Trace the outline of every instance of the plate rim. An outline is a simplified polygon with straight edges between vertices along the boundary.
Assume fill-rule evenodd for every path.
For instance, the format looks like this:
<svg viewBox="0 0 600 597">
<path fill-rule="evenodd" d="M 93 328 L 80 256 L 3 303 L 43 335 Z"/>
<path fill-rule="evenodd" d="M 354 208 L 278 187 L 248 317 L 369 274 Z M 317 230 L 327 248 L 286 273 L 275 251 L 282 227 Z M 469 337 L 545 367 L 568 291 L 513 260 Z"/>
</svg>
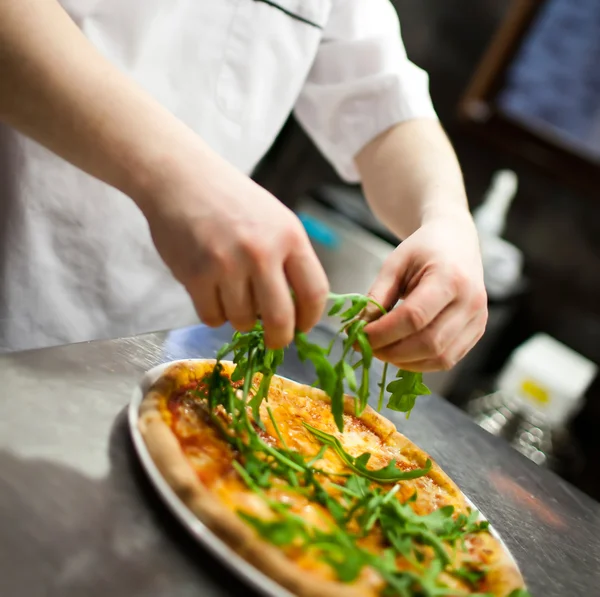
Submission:
<svg viewBox="0 0 600 597">
<path fill-rule="evenodd" d="M 147 391 L 169 367 L 179 363 L 216 362 L 216 358 L 188 358 L 172 360 L 158 365 L 146 371 L 142 376 L 133 391 L 128 405 L 128 426 L 136 454 L 154 489 L 171 512 L 194 538 L 198 542 L 223 564 L 261 593 L 269 597 L 295 597 L 292 593 L 251 564 L 236 552 L 197 517 L 184 503 L 163 477 L 151 456 L 138 426 L 140 406 Z M 500 544 L 512 564 L 520 571 L 517 561 L 497 530 L 489 523 L 488 531 Z M 460 492 L 469 507 L 479 512 L 479 520 L 489 522 L 487 518 L 469 497 L 459 488 Z M 294 381 L 282 375 L 277 376 L 288 381 Z"/>
</svg>

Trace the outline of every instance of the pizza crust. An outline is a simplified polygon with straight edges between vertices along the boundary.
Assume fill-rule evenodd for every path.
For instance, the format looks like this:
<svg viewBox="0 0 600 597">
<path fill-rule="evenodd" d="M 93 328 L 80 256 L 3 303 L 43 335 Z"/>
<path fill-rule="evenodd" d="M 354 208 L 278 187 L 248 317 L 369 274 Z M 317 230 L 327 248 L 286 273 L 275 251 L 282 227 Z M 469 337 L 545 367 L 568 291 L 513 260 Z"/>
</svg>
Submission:
<svg viewBox="0 0 600 597">
<path fill-rule="evenodd" d="M 215 360 L 196 360 L 173 365 L 153 385 L 144 398 L 140 407 L 139 429 L 155 464 L 167 482 L 182 501 L 206 526 L 248 562 L 294 594 L 303 597 L 373 597 L 378 594 L 374 587 L 373 592 L 348 584 L 314 577 L 286 557 L 284 553 L 258 536 L 253 529 L 220 502 L 200 480 L 182 449 L 178 439 L 164 419 L 159 406 L 162 398 L 169 397 L 177 387 L 177 370 L 183 367 L 215 365 Z M 391 422 L 368 405 L 359 420 L 380 437 L 386 445 L 398 447 L 420 467 L 424 466 L 429 456 L 399 432 Z M 485 535 L 495 556 L 489 564 L 488 583 L 486 590 L 502 596 L 523 585 L 523 579 L 509 556 L 492 536 Z M 432 459 L 432 467 L 428 475 L 437 484 L 445 489 L 457 503 L 457 510 L 466 511 L 467 505 L 462 492 Z M 276 376 L 272 382 L 286 388 L 300 389 L 308 398 L 330 402 L 329 398 L 322 390 Z M 346 395 L 344 405 L 344 412 L 354 416 L 354 401 Z M 224 363 L 225 370 L 230 373 L 234 367 Z"/>
</svg>

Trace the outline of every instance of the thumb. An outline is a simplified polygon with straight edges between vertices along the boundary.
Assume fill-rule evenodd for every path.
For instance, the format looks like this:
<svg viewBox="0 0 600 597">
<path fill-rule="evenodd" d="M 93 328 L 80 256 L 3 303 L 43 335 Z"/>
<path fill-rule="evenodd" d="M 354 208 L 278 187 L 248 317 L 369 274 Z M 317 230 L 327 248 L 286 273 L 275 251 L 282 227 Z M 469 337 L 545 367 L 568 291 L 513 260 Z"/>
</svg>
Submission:
<svg viewBox="0 0 600 597">
<path fill-rule="evenodd" d="M 384 307 L 387 311 L 391 310 L 400 298 L 403 277 L 401 273 L 406 269 L 408 259 L 407 252 L 400 250 L 400 245 L 388 257 L 385 261 L 380 271 L 367 294 L 371 298 Z M 373 321 L 381 317 L 382 312 L 376 305 L 369 303 L 363 315 L 364 319 L 369 322 Z"/>
</svg>

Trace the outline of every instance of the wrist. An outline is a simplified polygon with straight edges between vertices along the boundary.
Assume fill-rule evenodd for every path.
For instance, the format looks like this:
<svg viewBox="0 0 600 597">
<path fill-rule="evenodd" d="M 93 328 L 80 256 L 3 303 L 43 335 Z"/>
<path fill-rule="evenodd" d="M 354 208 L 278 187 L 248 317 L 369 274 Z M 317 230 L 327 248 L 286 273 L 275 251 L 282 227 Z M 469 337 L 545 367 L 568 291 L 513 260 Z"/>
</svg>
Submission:
<svg viewBox="0 0 600 597">
<path fill-rule="evenodd" d="M 423 201 L 420 217 L 420 225 L 422 226 L 432 222 L 436 222 L 441 220 L 448 221 L 458 221 L 460 222 L 474 224 L 466 196 L 463 191 L 452 196 L 447 193 L 437 195 Z"/>
<path fill-rule="evenodd" d="M 176 188 L 180 187 L 192 174 L 193 179 L 202 178 L 202 170 L 208 159 L 210 151 L 195 134 L 187 130 L 182 124 L 183 131 L 178 131 L 153 147 L 145 148 L 130 169 L 126 188 L 122 190 L 129 195 L 147 217 L 154 212 L 165 201 L 165 197 L 173 195 Z M 192 169 L 190 173 L 190 163 Z"/>
</svg>

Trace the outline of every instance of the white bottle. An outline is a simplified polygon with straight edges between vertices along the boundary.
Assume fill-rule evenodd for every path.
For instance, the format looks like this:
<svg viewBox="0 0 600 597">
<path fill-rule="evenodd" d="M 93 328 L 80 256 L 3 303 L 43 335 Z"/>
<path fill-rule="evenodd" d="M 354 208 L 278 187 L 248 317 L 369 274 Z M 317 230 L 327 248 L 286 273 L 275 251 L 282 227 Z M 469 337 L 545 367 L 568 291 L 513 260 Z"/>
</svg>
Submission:
<svg viewBox="0 0 600 597">
<path fill-rule="evenodd" d="M 483 262 L 485 285 L 490 299 L 500 301 L 509 297 L 518 291 L 522 282 L 523 254 L 519 249 L 501 238 L 505 228 L 509 209 L 516 195 L 518 187 L 518 180 L 516 174 L 509 170 L 502 170 L 495 173 L 490 187 L 482 204 L 474 210 L 473 216 L 479 235 Z"/>
</svg>

